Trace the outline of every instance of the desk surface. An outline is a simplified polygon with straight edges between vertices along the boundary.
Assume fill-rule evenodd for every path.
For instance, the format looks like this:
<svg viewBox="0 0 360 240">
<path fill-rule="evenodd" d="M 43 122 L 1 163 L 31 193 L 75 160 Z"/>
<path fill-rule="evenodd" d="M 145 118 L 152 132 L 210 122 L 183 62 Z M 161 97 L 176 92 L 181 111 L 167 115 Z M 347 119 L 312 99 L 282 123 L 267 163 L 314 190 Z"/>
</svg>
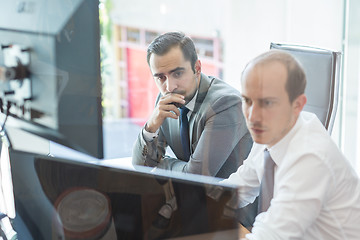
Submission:
<svg viewBox="0 0 360 240">
<path fill-rule="evenodd" d="M 235 236 L 235 238 L 241 240 L 245 240 L 245 235 L 250 232 L 244 227 L 240 224 L 239 223 L 239 228 L 237 229 L 222 231 L 211 233 L 200 234 L 189 236 L 184 237 L 172 238 L 169 240 L 215 240 L 234 239 Z"/>
</svg>

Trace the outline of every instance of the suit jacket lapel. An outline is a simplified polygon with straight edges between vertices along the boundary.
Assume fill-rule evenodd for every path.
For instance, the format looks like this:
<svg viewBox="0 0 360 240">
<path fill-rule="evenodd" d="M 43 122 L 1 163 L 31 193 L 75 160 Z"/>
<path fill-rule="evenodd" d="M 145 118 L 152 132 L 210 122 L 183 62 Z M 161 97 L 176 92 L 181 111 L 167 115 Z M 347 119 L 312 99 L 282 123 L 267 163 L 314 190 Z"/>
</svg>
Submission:
<svg viewBox="0 0 360 240">
<path fill-rule="evenodd" d="M 193 133 L 195 124 L 196 120 L 195 122 L 196 117 L 201 105 L 203 102 L 207 94 L 209 88 L 214 78 L 211 78 L 202 73 L 201 74 L 200 82 L 199 87 L 199 89 L 196 101 L 194 108 L 194 110 L 191 115 L 189 121 L 190 144 L 192 145 L 193 141 L 193 137 L 194 135 Z M 190 146 L 190 149 L 192 149 L 192 146 Z"/>
</svg>

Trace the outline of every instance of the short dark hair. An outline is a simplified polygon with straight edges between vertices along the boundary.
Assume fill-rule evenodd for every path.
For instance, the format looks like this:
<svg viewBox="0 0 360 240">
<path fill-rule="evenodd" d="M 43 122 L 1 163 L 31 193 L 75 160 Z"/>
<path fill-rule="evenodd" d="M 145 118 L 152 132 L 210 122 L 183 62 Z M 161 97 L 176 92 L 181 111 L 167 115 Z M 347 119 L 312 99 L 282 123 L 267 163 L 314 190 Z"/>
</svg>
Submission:
<svg viewBox="0 0 360 240">
<path fill-rule="evenodd" d="M 169 32 L 164 34 L 160 35 L 153 40 L 148 47 L 147 52 L 147 61 L 150 66 L 150 58 L 153 53 L 160 56 L 165 55 L 168 51 L 174 47 L 178 46 L 181 48 L 183 55 L 185 59 L 191 62 L 191 66 L 195 74 L 195 64 L 198 58 L 196 51 L 195 46 L 191 38 L 180 32 Z"/>
<path fill-rule="evenodd" d="M 291 104 L 298 96 L 305 93 L 306 81 L 306 76 L 304 71 L 300 63 L 290 54 L 282 50 L 272 49 L 258 56 L 248 63 L 244 70 L 243 75 L 246 69 L 256 67 L 256 66 L 265 64 L 276 61 L 284 65 L 287 71 L 287 81 L 285 87 Z"/>
</svg>

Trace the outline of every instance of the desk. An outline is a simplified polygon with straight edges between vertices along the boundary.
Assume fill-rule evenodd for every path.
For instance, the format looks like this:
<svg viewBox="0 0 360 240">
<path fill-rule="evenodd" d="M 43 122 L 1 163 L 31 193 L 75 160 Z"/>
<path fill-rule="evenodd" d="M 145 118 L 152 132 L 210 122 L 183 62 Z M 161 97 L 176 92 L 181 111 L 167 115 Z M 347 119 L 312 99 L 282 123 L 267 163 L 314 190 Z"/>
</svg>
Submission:
<svg viewBox="0 0 360 240">
<path fill-rule="evenodd" d="M 91 162 L 96 164 L 99 165 L 111 167 L 118 168 L 123 168 L 131 170 L 135 170 L 135 169 L 132 163 L 132 158 L 130 157 L 122 157 L 124 158 L 106 159 L 102 160 L 92 161 Z"/>
<path fill-rule="evenodd" d="M 200 234 L 196 235 L 188 236 L 184 237 L 172 238 L 169 240 L 219 240 L 234 239 L 234 238 L 242 240 L 245 239 L 245 235 L 250 232 L 240 224 L 239 223 L 239 228 L 237 229 L 222 231 L 211 233 Z"/>
</svg>

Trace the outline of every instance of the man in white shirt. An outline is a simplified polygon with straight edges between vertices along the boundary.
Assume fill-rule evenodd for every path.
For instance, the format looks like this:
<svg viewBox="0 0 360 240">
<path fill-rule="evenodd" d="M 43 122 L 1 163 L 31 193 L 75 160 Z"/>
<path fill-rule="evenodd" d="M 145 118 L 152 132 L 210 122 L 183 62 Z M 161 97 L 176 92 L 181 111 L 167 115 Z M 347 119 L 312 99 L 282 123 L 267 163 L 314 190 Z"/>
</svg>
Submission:
<svg viewBox="0 0 360 240">
<path fill-rule="evenodd" d="M 257 216 L 251 233 L 246 235 L 248 240 L 261 239 L 284 239 L 329 240 L 334 239 L 351 240 L 360 239 L 360 182 L 357 174 L 333 141 L 324 127 L 314 114 L 302 111 L 306 101 L 304 93 L 306 82 L 305 74 L 297 61 L 289 54 L 279 50 L 271 50 L 255 58 L 246 66 L 241 78 L 243 103 L 243 112 L 250 132 L 254 141 L 253 147 L 247 159 L 225 182 L 239 185 L 239 206 L 242 207 L 252 202 L 259 193 L 264 173 L 264 161 L 265 149 L 269 154 L 274 164 L 273 189 L 268 188 L 273 195 L 269 207 Z"/>
</svg>

